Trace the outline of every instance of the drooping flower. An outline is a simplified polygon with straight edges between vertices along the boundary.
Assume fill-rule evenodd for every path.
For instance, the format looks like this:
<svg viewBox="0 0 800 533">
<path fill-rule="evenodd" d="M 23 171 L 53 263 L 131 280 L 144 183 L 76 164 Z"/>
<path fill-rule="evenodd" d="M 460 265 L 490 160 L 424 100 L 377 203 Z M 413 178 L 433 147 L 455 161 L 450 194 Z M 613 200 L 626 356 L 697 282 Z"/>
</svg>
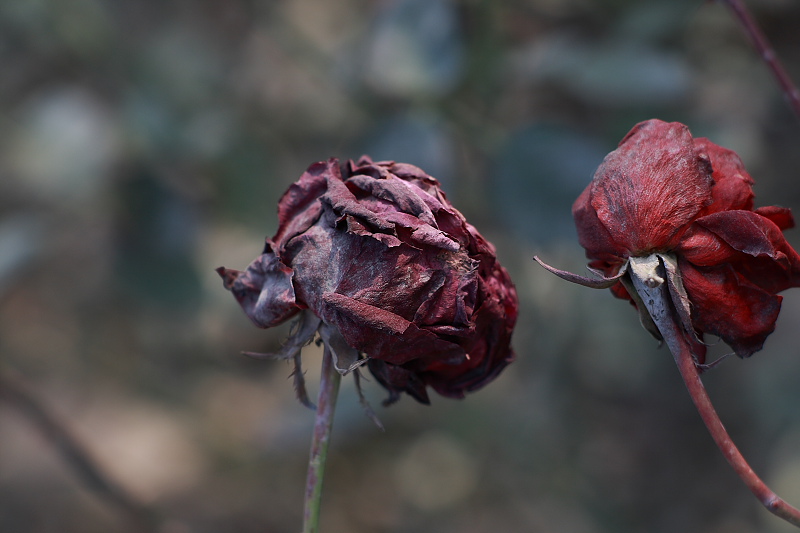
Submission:
<svg viewBox="0 0 800 533">
<path fill-rule="evenodd" d="M 666 281 L 657 274 L 657 266 L 663 266 L 671 298 L 698 361 L 702 363 L 706 351 L 699 340 L 704 333 L 719 336 L 741 357 L 748 357 L 762 348 L 766 338 L 774 329 L 782 298 L 777 293 L 800 284 L 800 258 L 781 233 L 794 225 L 790 209 L 772 206 L 754 209 L 753 182 L 737 154 L 704 138 L 693 138 L 686 125 L 650 120 L 635 126 L 598 168 L 592 181 L 572 206 L 580 242 L 590 260 L 589 267 L 605 277 L 601 280 L 593 280 L 545 266 L 565 279 L 597 287 L 610 286 L 615 296 L 631 300 L 639 310 L 644 325 L 655 335 L 659 335 L 630 281 L 630 269 L 651 269 L 645 277 L 655 286 Z"/>
<path fill-rule="evenodd" d="M 427 385 L 445 396 L 459 398 L 489 382 L 515 357 L 509 344 L 518 309 L 517 294 L 506 270 L 497 261 L 495 250 L 448 201 L 437 181 L 415 166 L 392 162 L 374 162 L 367 157 L 341 164 L 335 159 L 313 164 L 284 194 L 278 205 L 279 228 L 273 238 L 267 240 L 262 254 L 243 272 L 222 268 L 217 270 L 254 324 L 267 329 L 301 313 L 300 324 L 282 352 L 299 364 L 299 349 L 318 332 L 335 356 L 337 367 L 343 374 L 365 363 L 377 380 L 390 392 L 389 402 L 405 391 L 422 403 L 428 403 Z"/>
</svg>

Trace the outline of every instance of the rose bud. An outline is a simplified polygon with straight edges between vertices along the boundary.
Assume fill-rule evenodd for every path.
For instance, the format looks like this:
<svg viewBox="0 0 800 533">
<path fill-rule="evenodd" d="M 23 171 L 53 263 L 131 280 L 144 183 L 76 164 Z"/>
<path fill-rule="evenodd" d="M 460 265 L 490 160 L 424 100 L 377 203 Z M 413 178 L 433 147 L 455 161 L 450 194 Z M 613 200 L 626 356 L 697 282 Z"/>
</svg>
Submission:
<svg viewBox="0 0 800 533">
<path fill-rule="evenodd" d="M 315 163 L 285 192 L 278 205 L 279 228 L 273 238 L 267 240 L 262 254 L 243 272 L 222 268 L 217 270 L 250 319 L 259 327 L 270 328 L 300 313 L 302 319 L 280 355 L 299 363 L 299 349 L 318 333 L 334 355 L 336 367 L 343 374 L 364 364 L 390 394 L 388 402 L 396 400 L 402 391 L 428 404 L 427 386 L 447 397 L 459 398 L 491 381 L 515 357 L 509 343 L 517 314 L 517 294 L 506 270 L 498 263 L 494 247 L 450 204 L 437 181 L 413 165 L 390 162 L 376 162 L 364 157 L 340 165 L 336 159 Z"/>
<path fill-rule="evenodd" d="M 656 336 L 661 338 L 631 283 L 631 274 L 645 280 L 645 285 L 655 287 L 667 281 L 670 296 L 698 363 L 704 362 L 705 348 L 701 341 L 703 333 L 719 336 L 741 357 L 748 357 L 761 348 L 767 336 L 773 331 L 783 298 L 776 293 L 800 285 L 800 258 L 781 232 L 795 225 L 789 209 L 771 206 L 754 209 L 753 182 L 737 154 L 704 138 L 693 138 L 686 125 L 650 120 L 636 125 L 598 168 L 591 183 L 574 203 L 573 212 L 581 244 L 586 250 L 590 268 L 604 276 L 602 280 L 586 278 L 543 265 L 565 279 L 594 287 L 610 287 L 615 296 L 631 300 L 637 306 L 644 325 Z M 657 273 L 662 268 L 666 279 Z"/>
</svg>

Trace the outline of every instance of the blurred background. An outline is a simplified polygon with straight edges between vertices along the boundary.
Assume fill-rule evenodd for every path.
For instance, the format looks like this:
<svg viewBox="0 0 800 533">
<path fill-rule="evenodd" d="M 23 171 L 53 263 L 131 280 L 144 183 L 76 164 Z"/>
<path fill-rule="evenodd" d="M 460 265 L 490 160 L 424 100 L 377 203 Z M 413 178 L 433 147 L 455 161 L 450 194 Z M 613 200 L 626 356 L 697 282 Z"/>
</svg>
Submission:
<svg viewBox="0 0 800 533">
<path fill-rule="evenodd" d="M 21 533 L 136 531 L 128 515 L 93 492 L 34 421 L 36 411 L 13 392 L 22 387 L 66 427 L 117 484 L 162 517 L 162 533 L 298 532 L 313 414 L 295 401 L 287 363 L 250 361 L 240 351 L 275 351 L 288 331 L 253 328 L 212 269 L 246 267 L 276 228 L 276 200 L 310 163 L 333 156 L 352 159 L 362 154 L 416 164 L 441 180 L 450 199 L 490 241 L 517 284 L 522 306 L 514 341 L 518 359 L 496 381 L 461 402 L 434 396 L 429 407 L 405 397 L 390 409 L 379 406 L 386 393 L 372 380 L 364 388 L 387 431 L 381 432 L 363 414 L 350 378 L 344 381 L 334 429 L 321 516 L 325 532 L 755 533 L 791 530 L 761 507 L 727 465 L 696 414 L 671 358 L 640 326 L 632 308 L 608 294 L 564 283 L 532 263 L 535 252 L 559 267 L 581 273 L 585 264 L 569 209 L 604 156 L 636 122 L 654 117 L 685 122 L 695 133 L 739 152 L 756 181 L 757 205 L 779 204 L 800 210 L 800 128 L 767 70 L 727 11 L 719 4 L 701 1 L 477 0 L 207 0 L 201 1 L 29 0 L 0 3 L 0 366 L 5 383 L 0 395 L 0 531 Z M 762 352 L 745 361 L 732 357 L 704 378 L 723 420 L 753 466 L 787 501 L 800 505 L 800 291 L 787 291 L 779 324 Z M 794 79 L 800 81 L 800 4 L 790 0 L 749 2 Z M 313 345 L 303 353 L 313 395 L 321 353 Z M 788 236 L 800 246 L 800 231 Z"/>
</svg>

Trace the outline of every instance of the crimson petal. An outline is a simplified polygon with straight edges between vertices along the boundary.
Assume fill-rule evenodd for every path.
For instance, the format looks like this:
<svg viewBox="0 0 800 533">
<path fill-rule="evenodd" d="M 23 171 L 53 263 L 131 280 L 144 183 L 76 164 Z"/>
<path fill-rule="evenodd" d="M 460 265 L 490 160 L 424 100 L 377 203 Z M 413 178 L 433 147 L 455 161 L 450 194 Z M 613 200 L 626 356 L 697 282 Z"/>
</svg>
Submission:
<svg viewBox="0 0 800 533">
<path fill-rule="evenodd" d="M 755 209 L 756 213 L 767 218 L 777 225 L 782 230 L 793 228 L 795 225 L 793 216 L 790 209 L 776 206 L 766 206 Z"/>
<path fill-rule="evenodd" d="M 738 155 L 733 151 L 722 147 L 705 138 L 698 138 L 693 140 L 696 148 L 701 155 L 707 157 L 711 165 L 714 184 L 711 190 L 713 201 L 700 215 L 727 210 L 752 210 L 754 197 L 752 186 L 754 182 Z"/>
<path fill-rule="evenodd" d="M 754 212 L 748 211 L 726 211 L 699 218 L 696 223 L 712 232 L 732 248 L 746 255 L 737 260 L 732 258 L 733 263 L 738 272 L 763 289 L 775 293 L 800 284 L 800 256 L 788 243 L 779 227 L 770 220 Z"/>
<path fill-rule="evenodd" d="M 612 235 L 598 217 L 597 212 L 591 202 L 593 188 L 590 184 L 575 201 L 572 207 L 572 212 L 578 233 L 579 243 L 585 248 L 587 257 L 611 263 L 623 263 L 623 259 L 629 256 L 630 250 L 617 243 Z"/>
<path fill-rule="evenodd" d="M 781 305 L 782 297 L 766 291 L 736 273 L 732 266 L 728 264 L 715 267 L 696 267 L 684 260 L 678 259 L 684 286 L 692 304 L 692 320 L 697 330 L 718 336 L 732 348 L 740 358 L 748 357 L 761 349 L 766 338 L 774 329 Z"/>
<path fill-rule="evenodd" d="M 711 203 L 711 187 L 713 183 L 707 163 L 695 150 L 692 137 L 687 127 L 682 124 L 652 120 L 638 124 L 623 140 L 618 148 L 607 156 L 596 172 L 590 187 L 591 204 L 616 245 L 631 251 L 634 256 L 671 248 L 680 231 L 692 220 L 703 207 Z"/>
</svg>

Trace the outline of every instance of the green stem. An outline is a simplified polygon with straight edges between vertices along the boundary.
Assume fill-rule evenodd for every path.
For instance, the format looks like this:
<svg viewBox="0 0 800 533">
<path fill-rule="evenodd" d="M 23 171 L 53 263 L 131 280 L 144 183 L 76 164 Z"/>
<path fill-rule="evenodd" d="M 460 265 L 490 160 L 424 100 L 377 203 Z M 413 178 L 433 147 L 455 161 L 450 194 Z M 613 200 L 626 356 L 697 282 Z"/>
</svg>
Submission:
<svg viewBox="0 0 800 533">
<path fill-rule="evenodd" d="M 310 454 L 305 496 L 303 533 L 317 533 L 319 529 L 319 517 L 323 480 L 328 448 L 341 376 L 335 367 L 331 351 L 326 344 L 324 349 L 315 423 Z"/>
</svg>

